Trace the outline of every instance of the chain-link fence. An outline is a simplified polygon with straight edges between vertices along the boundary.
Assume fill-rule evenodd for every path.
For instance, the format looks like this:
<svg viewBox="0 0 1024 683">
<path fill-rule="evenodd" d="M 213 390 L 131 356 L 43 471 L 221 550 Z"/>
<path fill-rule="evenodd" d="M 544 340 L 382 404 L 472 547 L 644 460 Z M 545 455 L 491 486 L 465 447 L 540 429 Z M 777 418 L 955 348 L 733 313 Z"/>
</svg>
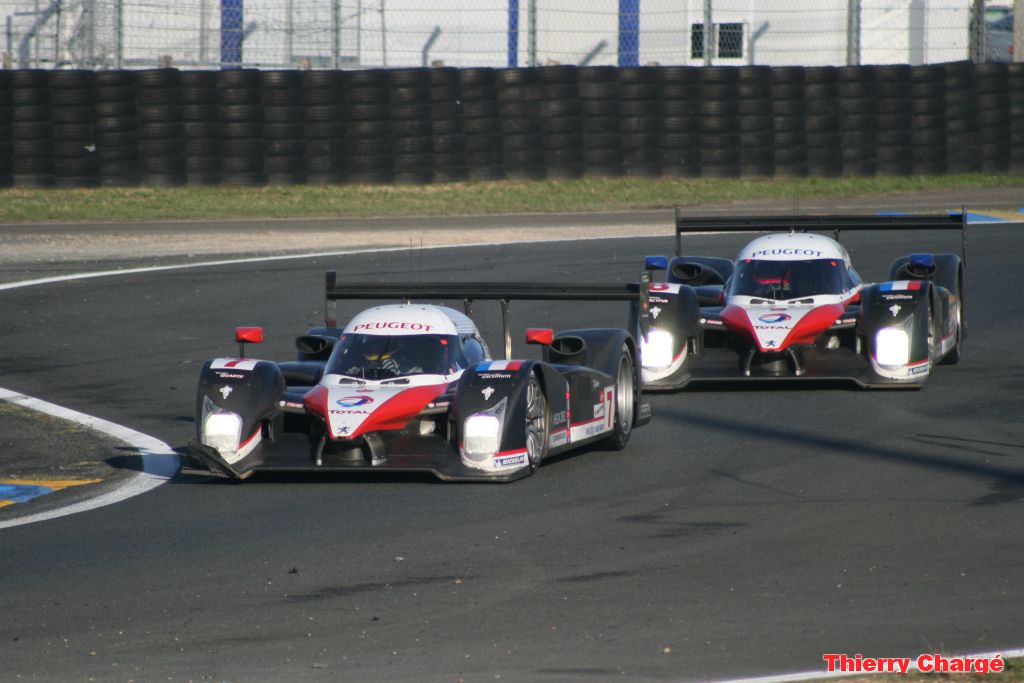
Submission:
<svg viewBox="0 0 1024 683">
<path fill-rule="evenodd" d="M 216 68 L 221 66 L 336 68 L 416 66 L 440 63 L 457 67 L 561 64 L 768 65 L 926 64 L 964 60 L 1011 61 L 1013 39 L 1011 3 L 959 0 L 691 0 L 409 0 L 244 0 L 181 0 L 171 3 L 154 0 L 0 0 L 5 32 L 5 62 L 12 67 L 66 67 L 103 68 L 169 65 L 184 68 Z"/>
</svg>

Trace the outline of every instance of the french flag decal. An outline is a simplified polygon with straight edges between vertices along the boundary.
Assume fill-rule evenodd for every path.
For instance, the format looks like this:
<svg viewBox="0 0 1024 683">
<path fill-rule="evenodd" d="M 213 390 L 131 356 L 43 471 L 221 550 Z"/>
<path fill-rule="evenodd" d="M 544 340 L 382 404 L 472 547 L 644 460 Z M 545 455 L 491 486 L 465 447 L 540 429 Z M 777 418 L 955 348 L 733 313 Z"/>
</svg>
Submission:
<svg viewBox="0 0 1024 683">
<path fill-rule="evenodd" d="M 880 291 L 883 292 L 901 291 L 912 290 L 920 290 L 922 287 L 922 280 L 907 281 L 902 281 L 888 282 L 880 284 Z"/>
<path fill-rule="evenodd" d="M 488 361 L 480 363 L 476 367 L 477 372 L 503 371 L 508 371 L 512 372 L 517 371 L 522 367 L 522 361 L 500 360 L 496 361 Z"/>
</svg>

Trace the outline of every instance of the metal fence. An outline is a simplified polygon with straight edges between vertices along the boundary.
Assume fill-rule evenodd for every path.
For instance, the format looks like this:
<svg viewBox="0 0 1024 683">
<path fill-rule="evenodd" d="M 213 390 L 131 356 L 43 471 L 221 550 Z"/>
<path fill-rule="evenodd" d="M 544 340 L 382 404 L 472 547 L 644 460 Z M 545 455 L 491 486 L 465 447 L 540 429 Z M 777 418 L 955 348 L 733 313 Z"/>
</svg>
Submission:
<svg viewBox="0 0 1024 683">
<path fill-rule="evenodd" d="M 403 67 L 442 63 L 451 66 L 523 66 L 555 63 L 585 65 L 796 65 L 911 64 L 1012 59 L 1012 25 L 997 25 L 1011 5 L 977 0 L 974 6 L 962 0 L 641 0 L 268 0 L 127 0 L 0 0 L 5 36 L 1 47 L 7 67 L 135 68 L 168 65 L 183 68 L 257 67 L 318 68 Z"/>
</svg>

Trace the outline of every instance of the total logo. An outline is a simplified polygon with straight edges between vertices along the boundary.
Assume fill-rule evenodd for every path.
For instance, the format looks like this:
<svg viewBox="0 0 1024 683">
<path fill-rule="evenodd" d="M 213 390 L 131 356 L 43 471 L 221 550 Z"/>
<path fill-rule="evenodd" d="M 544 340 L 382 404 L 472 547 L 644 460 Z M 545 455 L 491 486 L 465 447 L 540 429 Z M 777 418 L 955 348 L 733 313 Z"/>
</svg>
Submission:
<svg viewBox="0 0 1024 683">
<path fill-rule="evenodd" d="M 785 313 L 775 313 L 771 314 L 767 314 L 759 316 L 758 321 L 768 324 L 777 324 L 782 323 L 791 319 L 791 316 Z"/>
<path fill-rule="evenodd" d="M 337 405 L 344 408 L 352 408 L 372 403 L 374 399 L 369 396 L 350 396 L 341 398 L 336 401 Z"/>
</svg>

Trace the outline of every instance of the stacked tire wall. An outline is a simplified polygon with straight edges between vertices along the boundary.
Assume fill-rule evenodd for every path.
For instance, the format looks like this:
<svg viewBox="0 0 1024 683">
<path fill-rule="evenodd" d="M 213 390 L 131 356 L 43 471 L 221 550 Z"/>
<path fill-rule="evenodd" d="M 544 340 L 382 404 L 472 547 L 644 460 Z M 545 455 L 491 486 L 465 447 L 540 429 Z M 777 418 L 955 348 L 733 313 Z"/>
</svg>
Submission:
<svg viewBox="0 0 1024 683">
<path fill-rule="evenodd" d="M 420 184 L 469 180 L 526 180 L 605 177 L 820 177 L 1024 171 L 1024 64 L 975 64 L 962 62 L 924 66 L 890 65 L 851 67 L 581 67 L 560 65 L 514 69 L 423 68 L 351 71 L 230 70 L 214 71 L 143 70 L 139 71 L 28 70 L 0 71 L 0 185 L 32 187 L 148 186 L 380 183 Z"/>
</svg>

